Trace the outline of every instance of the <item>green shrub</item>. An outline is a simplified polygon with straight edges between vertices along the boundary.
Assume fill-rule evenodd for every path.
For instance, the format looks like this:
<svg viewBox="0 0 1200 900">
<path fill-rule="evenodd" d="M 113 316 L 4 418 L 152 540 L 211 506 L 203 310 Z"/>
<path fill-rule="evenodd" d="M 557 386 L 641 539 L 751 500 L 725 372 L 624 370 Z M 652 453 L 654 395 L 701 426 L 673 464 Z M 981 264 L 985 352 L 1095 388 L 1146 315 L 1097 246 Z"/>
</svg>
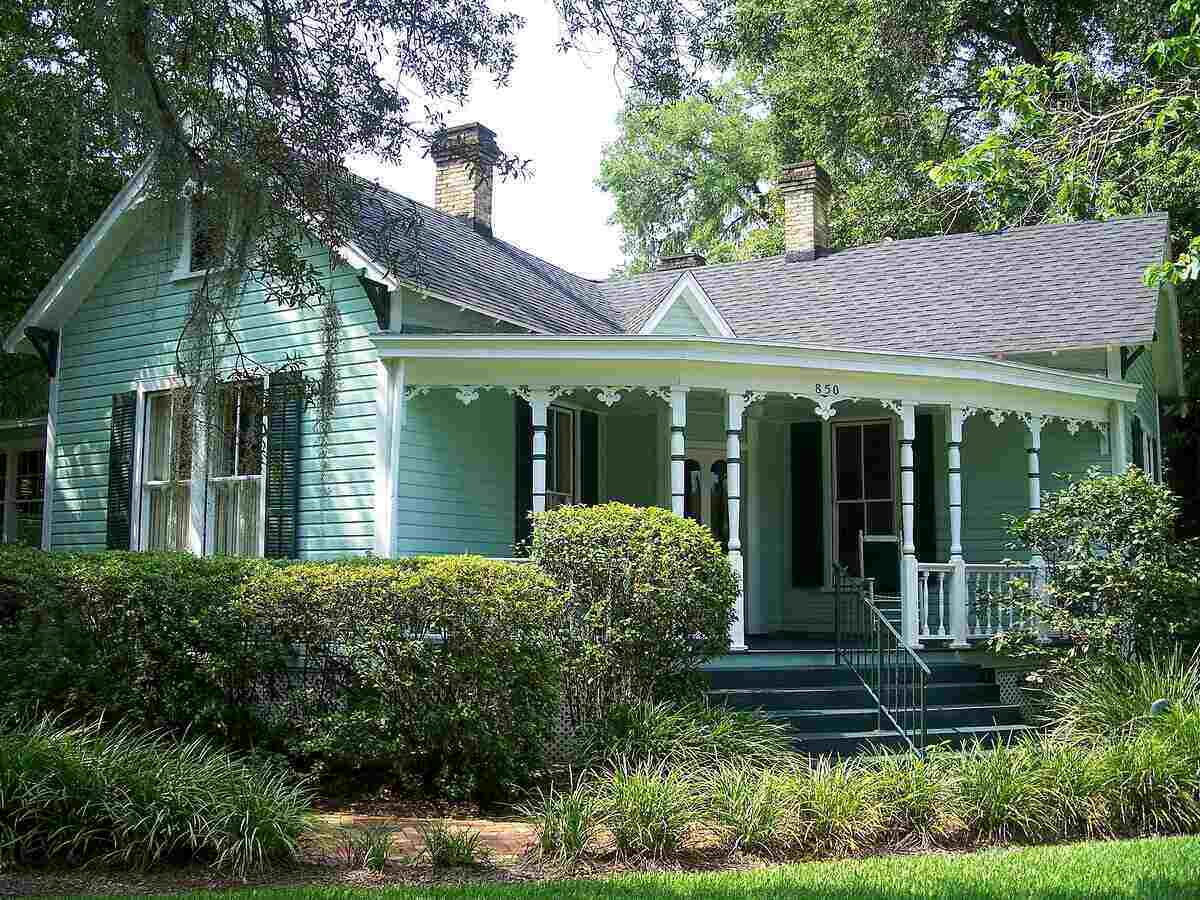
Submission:
<svg viewBox="0 0 1200 900">
<path fill-rule="evenodd" d="M 1188 658 L 1176 647 L 1164 653 L 1148 653 L 1133 659 L 1106 657 L 1086 658 L 1074 663 L 1060 666 L 1043 695 L 1047 724 L 1055 735 L 1061 739 L 1094 741 L 1124 735 L 1145 726 L 1151 720 L 1150 709 L 1155 700 L 1166 699 L 1175 707 L 1193 702 L 1200 696 L 1200 651 Z"/>
<path fill-rule="evenodd" d="M 294 765 L 364 790 L 390 784 L 414 792 L 493 800 L 537 777 L 551 729 L 557 722 L 561 679 L 558 645 L 551 635 L 563 607 L 558 591 L 536 568 L 467 557 L 280 564 L 252 560 L 141 553 L 51 554 L 1 547 L 0 586 L 5 619 L 0 620 L 0 682 L 10 687 L 0 701 L 7 710 L 97 711 L 180 732 L 187 727 L 237 748 L 285 754 Z"/>
<path fill-rule="evenodd" d="M 617 703 L 635 700 L 690 699 L 699 689 L 698 667 L 703 661 L 726 651 L 738 586 L 727 557 L 706 527 L 665 510 L 612 503 L 593 507 L 567 506 L 535 516 L 531 550 L 533 559 L 568 593 L 568 606 L 562 619 L 559 640 L 564 650 L 564 697 L 568 713 L 576 724 L 596 720 Z"/>
<path fill-rule="evenodd" d="M 619 762 L 598 784 L 602 821 L 611 833 L 617 853 L 622 857 L 633 856 L 660 859 L 679 853 L 700 811 L 693 785 L 683 770 L 657 763 L 637 763 Z"/>
<path fill-rule="evenodd" d="M 774 857 L 781 856 L 794 847 L 797 840 L 794 804 L 795 796 L 787 776 L 771 768 L 728 762 L 723 762 L 709 772 L 703 783 L 700 800 L 703 818 L 720 833 L 723 844 L 731 851 L 741 851 Z"/>
<path fill-rule="evenodd" d="M 1011 533 L 1029 554 L 1045 560 L 1047 588 L 1039 597 L 1026 597 L 1023 605 L 1052 632 L 1066 639 L 1069 656 L 1121 657 L 1133 650 L 1144 652 L 1178 641 L 1200 643 L 1200 550 L 1195 542 L 1177 538 L 1180 501 L 1167 487 L 1151 481 L 1132 466 L 1122 475 L 1103 475 L 1092 469 L 1086 478 L 1071 480 L 1065 489 L 1045 496 L 1040 511 L 1014 522 Z M 997 650 L 1043 656 L 1048 649 L 1036 642 L 1037 633 L 1018 630 L 1004 633 L 995 643 Z"/>
<path fill-rule="evenodd" d="M 706 700 L 685 703 L 637 701 L 617 704 L 599 719 L 582 725 L 573 736 L 570 752 L 576 766 L 583 768 L 594 767 L 618 759 L 701 765 L 738 760 L 748 763 L 773 764 L 793 753 L 788 726 L 755 713 L 710 705 Z"/>
<path fill-rule="evenodd" d="M 78 863 L 96 859 L 124 866 L 146 867 L 164 861 L 205 860 L 220 869 L 241 875 L 296 855 L 298 838 L 309 826 L 310 792 L 284 772 L 254 763 L 197 737 L 179 742 L 123 724 L 105 729 L 98 722 L 71 726 L 47 717 L 25 725 L 8 725 L 0 735 L 0 820 L 6 823 L 6 841 L 0 852 L 28 864 L 52 859 Z"/>
<path fill-rule="evenodd" d="M 372 780 L 431 795 L 470 796 L 485 804 L 506 796 L 511 786 L 529 784 L 544 767 L 545 750 L 559 713 L 559 649 L 549 635 L 562 607 L 553 586 L 536 568 L 469 557 L 436 557 L 391 563 L 295 564 L 246 583 L 246 600 L 274 634 L 287 633 L 292 642 L 308 647 L 337 645 L 324 663 L 336 667 L 344 703 L 318 697 L 309 701 L 297 726 L 299 753 L 324 771 L 349 773 L 361 783 Z"/>
</svg>

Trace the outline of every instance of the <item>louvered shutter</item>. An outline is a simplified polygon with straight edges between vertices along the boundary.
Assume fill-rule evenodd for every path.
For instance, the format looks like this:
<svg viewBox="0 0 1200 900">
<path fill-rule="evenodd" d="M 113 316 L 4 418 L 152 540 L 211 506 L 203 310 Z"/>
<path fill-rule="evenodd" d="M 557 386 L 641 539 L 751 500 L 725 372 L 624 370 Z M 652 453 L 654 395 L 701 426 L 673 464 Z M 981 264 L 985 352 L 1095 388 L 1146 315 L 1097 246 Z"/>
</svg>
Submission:
<svg viewBox="0 0 1200 900">
<path fill-rule="evenodd" d="M 127 550 L 131 549 L 132 496 L 136 418 L 136 392 L 123 393 L 112 396 L 109 454 L 109 466 L 106 508 L 106 547 L 111 550 Z"/>
<path fill-rule="evenodd" d="M 531 523 L 529 517 L 532 510 L 532 415 L 529 403 L 517 395 L 514 399 L 515 419 L 515 488 L 514 507 L 515 511 L 514 534 L 514 552 L 523 556 L 531 534 Z"/>
<path fill-rule="evenodd" d="M 1131 438 L 1132 460 L 1134 464 L 1142 471 L 1147 471 L 1145 456 L 1144 434 L 1140 420 L 1137 416 L 1131 416 Z"/>
<path fill-rule="evenodd" d="M 585 410 L 579 413 L 580 429 L 581 502 L 586 505 L 596 505 L 599 501 L 599 468 L 598 464 L 599 446 L 599 416 L 593 412 Z"/>
<path fill-rule="evenodd" d="M 915 543 L 918 561 L 932 561 L 936 559 L 937 519 L 936 489 L 934 471 L 933 418 L 928 414 L 917 414 L 915 422 L 914 464 L 915 496 Z"/>
<path fill-rule="evenodd" d="M 791 430 L 792 519 L 792 565 L 793 585 L 799 587 L 819 587 L 823 581 L 824 555 L 824 499 L 822 481 L 824 471 L 821 424 L 814 422 L 792 423 Z"/>
<path fill-rule="evenodd" d="M 299 519 L 299 497 L 303 400 L 302 376 L 294 373 L 281 373 L 270 378 L 268 393 L 268 419 L 266 485 L 265 557 L 280 559 L 294 559 L 298 557 Z"/>
</svg>

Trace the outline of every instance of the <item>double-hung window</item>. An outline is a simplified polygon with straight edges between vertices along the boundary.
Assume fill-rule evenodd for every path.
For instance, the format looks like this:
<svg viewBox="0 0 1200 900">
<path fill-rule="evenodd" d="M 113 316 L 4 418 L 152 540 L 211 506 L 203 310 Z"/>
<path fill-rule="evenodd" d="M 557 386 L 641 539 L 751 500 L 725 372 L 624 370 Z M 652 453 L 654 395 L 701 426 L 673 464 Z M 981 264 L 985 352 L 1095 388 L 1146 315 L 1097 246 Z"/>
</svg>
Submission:
<svg viewBox="0 0 1200 900">
<path fill-rule="evenodd" d="M 142 548 L 147 550 L 186 551 L 191 547 L 193 425 L 195 413 L 190 393 L 182 389 L 151 394 L 146 396 L 144 471 L 142 481 L 141 514 Z"/>
<path fill-rule="evenodd" d="M 207 551 L 213 555 L 262 556 L 264 533 L 264 464 L 263 397 L 261 383 L 255 382 L 228 386 L 221 391 L 219 420 L 215 435 L 219 442 L 209 480 L 208 529 Z"/>
<path fill-rule="evenodd" d="M 200 414 L 188 392 L 179 390 L 148 394 L 145 401 L 144 468 L 141 484 L 141 548 L 149 550 L 190 551 L 202 548 L 206 555 L 262 556 L 264 551 L 264 438 L 263 391 L 261 381 L 222 386 L 218 395 L 216 413 L 208 428 L 195 427 Z M 193 467 L 193 456 L 205 456 L 209 465 Z"/>
<path fill-rule="evenodd" d="M 547 509 L 580 502 L 579 486 L 578 421 L 578 411 L 564 407 L 550 406 L 548 413 L 547 425 L 546 504 Z"/>
<path fill-rule="evenodd" d="M 45 484 L 45 450 L 41 447 L 16 447 L 0 448 L 0 543 L 18 543 L 36 547 L 41 543 Z"/>
</svg>

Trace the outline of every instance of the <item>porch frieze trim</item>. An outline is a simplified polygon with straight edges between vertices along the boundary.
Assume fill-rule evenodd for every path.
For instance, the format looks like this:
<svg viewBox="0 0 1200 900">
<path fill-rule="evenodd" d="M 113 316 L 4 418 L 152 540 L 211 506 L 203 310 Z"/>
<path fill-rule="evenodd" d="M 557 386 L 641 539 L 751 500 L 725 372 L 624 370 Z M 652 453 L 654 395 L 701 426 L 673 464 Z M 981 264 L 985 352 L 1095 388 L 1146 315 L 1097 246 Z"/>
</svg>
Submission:
<svg viewBox="0 0 1200 900">
<path fill-rule="evenodd" d="M 846 402 L 858 402 L 860 398 L 851 396 L 818 396 L 813 394 L 789 392 L 789 396 L 794 400 L 806 399 L 815 404 L 815 414 L 826 422 L 836 415 L 835 404 Z"/>
<path fill-rule="evenodd" d="M 1011 417 L 1018 419 L 1029 431 L 1040 430 L 1055 420 L 1064 423 L 1069 434 L 1077 435 L 1083 425 L 1090 425 L 1102 435 L 1107 437 L 1109 426 L 1107 419 L 1094 418 L 1085 416 L 1075 416 L 1049 412 L 1011 409 L 987 406 L 974 406 L 964 405 L 959 408 L 964 421 L 977 413 L 986 413 L 988 418 L 996 427 L 1000 427 L 1006 418 Z"/>
</svg>

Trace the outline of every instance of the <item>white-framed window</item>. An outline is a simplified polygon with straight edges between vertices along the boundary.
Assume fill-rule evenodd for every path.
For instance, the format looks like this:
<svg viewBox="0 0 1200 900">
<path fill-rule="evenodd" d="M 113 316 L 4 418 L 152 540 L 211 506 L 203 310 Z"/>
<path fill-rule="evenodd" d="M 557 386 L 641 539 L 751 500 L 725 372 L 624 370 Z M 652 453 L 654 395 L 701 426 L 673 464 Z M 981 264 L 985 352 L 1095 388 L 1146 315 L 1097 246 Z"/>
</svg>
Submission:
<svg viewBox="0 0 1200 900">
<path fill-rule="evenodd" d="M 580 502 L 581 466 L 579 432 L 579 409 L 553 405 L 549 407 L 547 419 L 546 504 L 547 509 Z"/>
<path fill-rule="evenodd" d="M 40 546 L 45 492 L 45 449 L 39 442 L 0 446 L 0 543 L 19 543 L 34 547 Z"/>
<path fill-rule="evenodd" d="M 265 535 L 265 417 L 263 409 L 264 386 L 261 381 L 221 386 L 214 421 L 206 428 L 197 428 L 198 412 L 189 393 L 180 389 L 149 392 L 144 395 L 141 429 L 142 440 L 137 547 L 144 550 L 185 551 L 209 555 L 264 556 Z M 207 459 L 208 466 L 193 466 L 193 459 Z"/>
<path fill-rule="evenodd" d="M 225 264 L 225 249 L 231 228 L 227 205 L 210 192 L 196 192 L 183 200 L 183 216 L 181 250 L 175 271 L 175 278 L 189 278 L 222 268 Z"/>
<path fill-rule="evenodd" d="M 206 551 L 209 555 L 262 556 L 264 552 L 265 490 L 265 474 L 263 393 L 261 381 L 227 386 L 221 390 L 216 431 L 209 436 L 217 442 L 208 482 L 209 486 L 206 535 Z"/>
<path fill-rule="evenodd" d="M 194 412 L 190 395 L 181 390 L 151 393 L 145 396 L 143 433 L 144 465 L 141 480 L 140 548 L 145 550 L 184 551 L 191 549 L 191 532 L 193 485 L 192 461 Z"/>
</svg>

